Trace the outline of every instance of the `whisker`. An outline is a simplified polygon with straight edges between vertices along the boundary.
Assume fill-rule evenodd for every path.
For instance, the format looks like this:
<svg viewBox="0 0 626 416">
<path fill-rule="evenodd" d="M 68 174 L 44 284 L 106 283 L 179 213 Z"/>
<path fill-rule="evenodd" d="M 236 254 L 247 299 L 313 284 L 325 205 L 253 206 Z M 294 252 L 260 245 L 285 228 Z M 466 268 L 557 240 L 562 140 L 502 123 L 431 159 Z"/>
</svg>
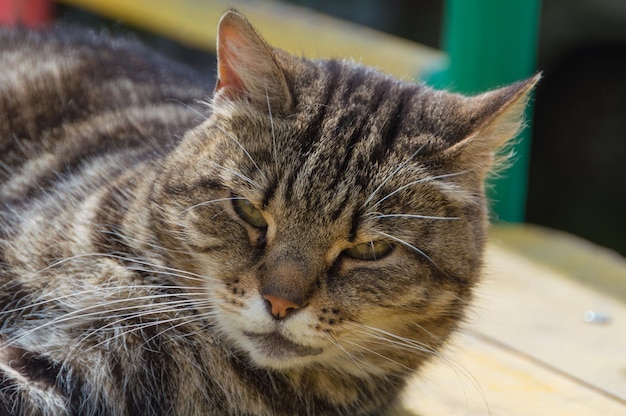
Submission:
<svg viewBox="0 0 626 416">
<path fill-rule="evenodd" d="M 132 258 L 114 254 L 106 253 L 85 253 L 62 259 L 57 261 L 36 272 L 38 274 L 65 263 L 83 258 L 96 257 L 110 258 L 139 264 L 176 273 L 180 273 L 186 277 L 187 279 L 200 281 L 213 280 L 212 278 L 183 270 L 148 262 L 137 258 Z M 160 271 L 154 270 L 155 273 L 161 273 Z"/>
<path fill-rule="evenodd" d="M 41 298 L 41 296 L 34 298 L 35 302 L 24 306 L 0 311 L 0 315 L 5 314 L 17 313 L 20 312 L 54 303 L 63 300 L 71 298 L 80 298 L 85 295 L 92 294 L 95 292 L 100 292 L 103 290 L 100 288 L 94 289 L 80 291 L 44 300 L 36 300 Z"/>
<path fill-rule="evenodd" d="M 218 127 L 219 130 L 238 145 L 248 158 L 253 164 L 259 173 L 267 180 L 267 178 L 265 174 L 260 168 L 254 159 L 244 146 L 240 142 L 232 132 L 228 131 L 219 125 Z M 273 121 L 272 123 L 272 134 L 273 132 Z M 270 120 L 271 118 L 271 109 L 270 111 Z"/>
<path fill-rule="evenodd" d="M 203 322 L 207 318 L 212 318 L 217 315 L 217 311 L 208 311 L 192 316 L 190 320 L 181 322 L 175 325 L 170 326 L 160 331 L 151 338 L 147 340 L 147 342 L 151 341 L 157 338 L 167 332 L 175 329 L 179 327 L 184 325 L 188 325 L 197 322 Z M 175 317 L 167 320 L 157 322 L 160 324 L 166 324 L 174 322 L 181 319 L 186 317 Z M 193 332 L 184 333 L 177 336 L 184 338 L 189 337 L 194 335 L 198 332 L 196 331 Z"/>
<path fill-rule="evenodd" d="M 348 343 L 355 347 L 355 351 L 351 352 L 346 348 L 334 337 L 332 337 L 331 340 L 334 346 L 337 348 L 349 358 L 361 374 L 365 376 L 365 377 L 369 377 L 373 374 L 384 372 L 386 371 L 380 367 L 380 366 L 362 356 L 363 354 L 363 349 L 361 345 L 355 342 Z M 361 356 L 362 357 L 358 357 L 356 353 Z"/>
<path fill-rule="evenodd" d="M 84 295 L 88 295 L 96 293 L 101 293 L 105 291 L 112 293 L 116 290 L 120 292 L 124 290 L 132 289 L 167 290 L 197 291 L 197 293 L 202 293 L 204 289 L 197 287 L 180 286 L 170 285 L 166 286 L 162 285 L 137 285 L 133 284 L 132 287 L 126 286 L 113 287 L 109 286 L 73 292 L 69 294 L 58 296 L 48 299 L 42 299 L 43 295 L 37 297 L 32 300 L 35 301 L 27 305 L 10 309 L 0 310 L 0 315 L 5 314 L 18 313 L 41 306 L 45 306 L 51 304 L 58 303 L 63 300 L 74 298 L 83 299 Z M 184 296 L 192 293 L 188 292 L 180 295 L 168 295 L 171 296 Z M 100 306 L 105 305 L 106 307 L 106 304 L 100 304 Z"/>
<path fill-rule="evenodd" d="M 92 225 L 97 228 L 95 231 L 100 234 L 111 236 L 114 242 L 119 242 L 123 244 L 128 244 L 130 241 L 140 245 L 144 245 L 152 249 L 157 252 L 178 253 L 186 253 L 186 251 L 167 248 L 153 242 L 137 239 L 121 232 L 118 226 L 110 224 L 95 223 L 91 222 Z M 102 229 L 103 226 L 108 228 Z"/>
<path fill-rule="evenodd" d="M 156 320 L 127 326 L 125 330 L 115 334 L 113 338 L 106 339 L 99 342 L 88 348 L 86 351 L 97 348 L 117 338 L 122 338 L 132 333 L 140 331 L 152 327 L 170 324 L 179 321 L 184 320 L 184 321 L 160 331 L 143 342 L 145 346 L 147 344 L 152 340 L 157 338 L 161 335 L 168 331 L 187 324 L 213 317 L 217 313 L 210 311 L 191 317 L 193 318 L 188 320 L 189 316 L 177 316 L 162 320 Z M 120 319 L 107 325 L 104 327 L 99 327 L 98 331 L 106 327 L 113 327 L 129 319 L 137 319 L 150 314 L 141 315 L 140 313 L 129 318 Z M 163 309 L 161 313 L 169 311 L 167 309 Z M 181 312 L 178 310 L 173 310 L 176 312 Z"/>
<path fill-rule="evenodd" d="M 169 101 L 174 103 L 179 104 L 190 110 L 200 116 L 203 120 L 207 120 L 208 116 L 189 104 L 182 101 L 178 99 L 170 98 L 168 98 L 164 101 Z M 203 104 L 203 100 L 196 100 L 194 101 L 198 104 Z"/>
<path fill-rule="evenodd" d="M 362 364 L 367 364 L 365 365 L 371 366 L 371 364 L 365 360 L 359 360 L 345 348 L 334 338 L 336 337 L 331 337 L 331 341 L 335 347 L 339 349 L 349 358 L 362 374 L 366 376 L 371 374 L 363 368 Z"/>
<path fill-rule="evenodd" d="M 108 319 L 116 319 L 108 323 L 97 328 L 96 331 L 103 332 L 103 330 L 114 327 L 124 322 L 135 319 L 139 319 L 158 314 L 169 312 L 177 313 L 181 311 L 180 306 L 190 305 L 195 307 L 199 304 L 190 300 L 183 300 L 179 301 L 173 301 L 160 303 L 158 308 L 152 308 L 149 310 L 140 310 L 140 311 L 128 314 L 120 313 L 119 312 L 131 311 L 134 309 L 140 309 L 146 305 L 137 305 L 133 307 L 127 307 L 114 310 L 115 314 L 110 314 L 105 317 Z M 92 315 L 91 313 L 89 314 L 81 315 L 79 318 Z M 148 322 L 142 322 L 144 323 L 134 325 L 142 325 Z M 161 322 L 156 320 L 150 322 Z"/>
<path fill-rule="evenodd" d="M 381 231 L 376 230 L 375 232 L 378 234 L 397 242 L 413 250 L 418 253 L 429 261 L 435 266 L 440 269 L 440 267 L 436 264 L 432 258 L 428 256 L 425 252 L 409 243 L 399 238 L 386 233 Z"/>
<path fill-rule="evenodd" d="M 456 373 L 460 380 L 461 375 L 471 382 L 474 387 L 480 394 L 484 403 L 489 408 L 485 394 L 479 382 L 472 373 L 461 365 L 452 360 L 434 348 L 422 342 L 397 335 L 379 328 L 363 324 L 359 324 L 354 322 L 346 322 L 362 330 L 362 334 L 373 338 L 382 345 L 388 344 L 409 351 L 418 351 L 440 359 L 448 365 Z M 430 336 L 436 339 L 434 335 L 420 326 L 421 329 Z"/>
<path fill-rule="evenodd" d="M 259 184 L 252 179 L 241 173 L 233 169 L 218 164 L 214 162 L 210 162 L 212 163 L 210 164 L 225 171 L 231 174 L 236 177 L 237 177 L 254 186 L 255 188 L 260 189 L 262 188 Z"/>
<path fill-rule="evenodd" d="M 452 173 L 439 175 L 420 179 L 413 181 L 401 186 L 380 199 L 369 208 L 373 209 L 387 199 L 400 192 L 403 190 L 415 185 L 440 179 L 452 177 L 461 175 L 467 173 L 467 171 L 463 171 L 459 172 Z"/>
<path fill-rule="evenodd" d="M 361 350 L 366 351 L 370 353 L 386 360 L 392 363 L 393 364 L 398 366 L 411 372 L 415 370 L 411 368 L 389 357 L 388 357 L 381 353 L 372 349 L 366 347 L 353 341 L 348 340 L 344 340 L 344 342 L 354 346 Z"/>
<path fill-rule="evenodd" d="M 368 197 L 362 205 L 360 209 L 364 209 L 374 198 L 380 189 L 391 179 L 403 168 L 416 156 L 417 156 L 426 145 L 426 143 L 424 143 L 410 156 L 402 163 L 389 175 L 381 182 L 378 186 Z"/>
<path fill-rule="evenodd" d="M 276 139 L 274 122 L 272 113 L 271 106 L 268 89 L 267 87 L 267 83 L 265 83 L 265 91 L 267 103 L 268 113 L 270 122 L 272 139 L 273 147 L 273 155 L 275 166 L 276 172 L 277 176 L 279 171 L 279 166 L 277 154 L 277 146 Z"/>
<path fill-rule="evenodd" d="M 398 345 L 406 346 L 412 349 L 416 348 L 426 353 L 439 356 L 441 354 L 436 349 L 423 342 L 422 342 L 397 335 L 379 328 L 363 324 L 360 324 L 361 327 L 368 330 L 372 334 L 376 333 L 385 340 L 392 341 Z M 438 343 L 440 339 L 420 325 L 416 325 L 425 333 Z"/>
<path fill-rule="evenodd" d="M 208 205 L 219 202 L 227 201 L 231 201 L 237 199 L 243 199 L 239 197 L 229 197 L 227 198 L 219 198 L 207 201 L 204 201 L 200 203 L 196 204 L 184 209 L 181 213 L 182 214 L 199 207 Z"/>
<path fill-rule="evenodd" d="M 204 279 L 209 280 L 214 280 L 207 277 L 208 278 L 201 279 L 191 278 L 187 275 L 176 272 L 160 271 L 156 271 L 159 276 L 170 276 L 179 278 L 184 279 L 188 279 L 194 281 L 204 281 Z M 128 266 L 127 269 L 132 271 L 145 272 L 155 272 L 155 270 L 143 268 L 136 266 Z"/>
<path fill-rule="evenodd" d="M 390 214 L 372 213 L 372 218 L 376 219 L 393 218 L 413 218 L 418 219 L 439 220 L 457 220 L 461 217 L 448 217 L 434 216 L 414 214 Z"/>
<path fill-rule="evenodd" d="M 42 324 L 23 332 L 7 345 L 16 342 L 36 332 L 49 327 L 53 327 L 77 319 L 85 319 L 95 316 L 102 319 L 103 311 L 113 305 L 120 304 L 126 304 L 132 301 L 153 300 L 161 298 L 169 298 L 182 295 L 162 294 L 152 295 L 112 300 L 102 303 L 98 303 L 66 313 L 59 317 L 50 320 Z M 177 300 L 179 301 L 164 302 L 155 304 L 145 303 L 130 305 L 114 309 L 109 312 L 117 312 L 128 311 L 147 308 L 151 306 L 159 306 L 150 310 L 142 310 L 142 313 L 149 314 L 155 313 L 154 310 L 163 305 L 171 305 L 188 304 L 195 305 L 198 303 L 190 299 Z M 106 315 L 107 318 L 115 317 L 121 315 Z"/>
</svg>

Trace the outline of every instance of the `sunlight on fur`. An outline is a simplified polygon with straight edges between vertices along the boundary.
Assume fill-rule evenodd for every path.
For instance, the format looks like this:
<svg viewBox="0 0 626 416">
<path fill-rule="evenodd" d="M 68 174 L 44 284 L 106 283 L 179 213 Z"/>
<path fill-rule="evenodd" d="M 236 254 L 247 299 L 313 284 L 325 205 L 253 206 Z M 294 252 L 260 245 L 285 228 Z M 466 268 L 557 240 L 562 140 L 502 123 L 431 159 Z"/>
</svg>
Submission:
<svg viewBox="0 0 626 416">
<path fill-rule="evenodd" d="M 472 98 L 404 82 L 346 60 L 307 60 L 272 48 L 240 13 L 227 11 L 218 28 L 218 83 L 212 96 L 207 86 L 212 75 L 196 72 L 164 58 L 133 41 L 63 27 L 37 32 L 0 30 L 0 266 L 0 415 L 378 415 L 393 408 L 407 381 L 431 359 L 447 360 L 442 349 L 463 320 L 481 273 L 487 216 L 483 181 L 521 125 L 524 108 L 538 76 Z M 461 378 L 474 379 L 464 369 L 449 361 Z"/>
</svg>

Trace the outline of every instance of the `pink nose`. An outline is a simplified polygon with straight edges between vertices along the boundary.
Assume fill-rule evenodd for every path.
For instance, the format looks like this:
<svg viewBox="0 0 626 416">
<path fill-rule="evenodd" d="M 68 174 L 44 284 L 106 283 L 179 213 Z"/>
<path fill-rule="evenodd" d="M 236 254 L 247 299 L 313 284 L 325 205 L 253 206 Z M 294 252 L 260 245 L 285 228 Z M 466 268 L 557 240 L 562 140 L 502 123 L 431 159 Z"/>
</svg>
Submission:
<svg viewBox="0 0 626 416">
<path fill-rule="evenodd" d="M 300 306 L 292 301 L 275 296 L 271 295 L 263 295 L 263 298 L 268 301 L 271 309 L 271 315 L 277 319 L 282 319 L 286 317 L 290 312 L 296 310 L 300 308 Z"/>
</svg>

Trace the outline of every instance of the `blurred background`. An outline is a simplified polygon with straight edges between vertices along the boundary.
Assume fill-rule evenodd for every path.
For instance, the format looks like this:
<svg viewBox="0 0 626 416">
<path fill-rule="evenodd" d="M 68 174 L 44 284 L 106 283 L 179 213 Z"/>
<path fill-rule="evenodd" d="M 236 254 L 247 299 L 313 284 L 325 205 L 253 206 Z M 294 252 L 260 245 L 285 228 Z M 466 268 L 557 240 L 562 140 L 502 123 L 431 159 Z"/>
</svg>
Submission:
<svg viewBox="0 0 626 416">
<path fill-rule="evenodd" d="M 536 5 L 536 22 L 529 22 L 531 50 L 527 65 L 542 71 L 544 76 L 536 92 L 533 118 L 529 128 L 528 148 L 520 154 L 523 180 L 519 186 L 524 197 L 517 203 L 522 213 L 512 221 L 524 221 L 566 231 L 626 254 L 626 0 L 528 0 Z M 285 7 L 302 7 L 393 35 L 396 44 L 406 40 L 426 46 L 425 52 L 449 48 L 451 4 L 465 1 L 425 0 L 284 0 Z M 94 7 L 95 1 L 0 0 L 0 18 L 2 22 L 35 25 L 42 21 L 51 22 L 61 21 L 96 27 L 105 27 L 114 32 L 131 33 L 166 53 L 214 76 L 214 57 L 201 45 L 175 38 L 176 30 L 185 31 L 185 24 L 162 35 L 128 15 Z M 412 75 L 438 86 L 455 87 L 455 80 L 437 81 L 437 65 Z M 210 7 L 217 2 L 215 13 L 221 13 L 230 3 L 198 0 L 184 1 L 187 6 Z M 245 7 L 276 7 L 276 1 L 243 1 Z M 152 3 L 151 9 L 158 8 L 159 1 L 151 2 L 128 0 L 124 7 Z M 274 12 L 276 22 L 292 20 L 290 12 Z M 493 57 L 483 62 L 485 72 L 500 60 Z M 529 53 L 510 46 L 509 56 Z M 466 0 L 465 4 L 490 2 L 486 0 Z M 206 24 L 207 33 L 215 30 L 214 25 Z M 497 22 L 499 16 L 489 16 L 489 20 Z M 507 3 L 500 0 L 491 0 L 492 4 Z M 516 23 L 515 18 L 502 26 Z M 361 32 L 351 34 L 357 40 Z M 201 12 L 195 19 L 202 19 Z"/>
</svg>

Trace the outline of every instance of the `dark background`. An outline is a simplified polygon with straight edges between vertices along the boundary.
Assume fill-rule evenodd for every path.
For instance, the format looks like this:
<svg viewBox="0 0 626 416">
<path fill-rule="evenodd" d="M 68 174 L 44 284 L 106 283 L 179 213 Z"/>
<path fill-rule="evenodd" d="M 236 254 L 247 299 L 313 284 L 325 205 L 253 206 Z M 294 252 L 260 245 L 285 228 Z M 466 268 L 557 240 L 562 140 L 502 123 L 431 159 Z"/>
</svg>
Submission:
<svg viewBox="0 0 626 416">
<path fill-rule="evenodd" d="M 542 4 L 537 63 L 545 75 L 536 92 L 530 162 L 527 213 L 528 222 L 568 231 L 626 255 L 626 0 L 543 0 Z M 289 1 L 434 47 L 440 47 L 443 16 L 443 0 L 293 0 Z M 200 68 L 213 68 L 215 58 L 203 52 L 183 47 L 160 37 L 136 32 L 139 37 L 178 59 Z M 99 26 L 106 25 L 114 31 L 128 32 L 122 23 L 108 21 L 66 6 L 56 6 L 55 14 L 59 18 Z"/>
</svg>

